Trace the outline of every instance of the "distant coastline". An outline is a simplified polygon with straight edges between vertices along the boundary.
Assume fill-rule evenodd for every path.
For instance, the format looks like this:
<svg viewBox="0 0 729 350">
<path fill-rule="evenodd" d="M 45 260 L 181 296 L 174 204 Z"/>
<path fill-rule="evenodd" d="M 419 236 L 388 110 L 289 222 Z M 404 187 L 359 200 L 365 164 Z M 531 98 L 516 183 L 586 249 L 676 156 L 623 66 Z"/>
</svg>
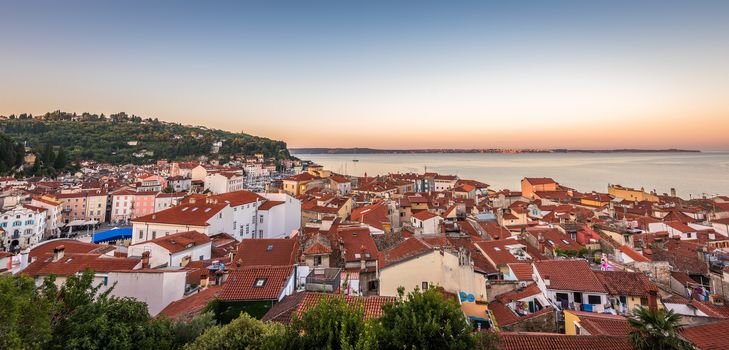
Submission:
<svg viewBox="0 0 729 350">
<path fill-rule="evenodd" d="M 458 153 L 500 153 L 507 154 L 530 153 L 700 153 L 700 150 L 672 149 L 607 149 L 599 150 L 577 149 L 383 149 L 361 148 L 288 148 L 292 154 L 435 154 Z"/>
</svg>

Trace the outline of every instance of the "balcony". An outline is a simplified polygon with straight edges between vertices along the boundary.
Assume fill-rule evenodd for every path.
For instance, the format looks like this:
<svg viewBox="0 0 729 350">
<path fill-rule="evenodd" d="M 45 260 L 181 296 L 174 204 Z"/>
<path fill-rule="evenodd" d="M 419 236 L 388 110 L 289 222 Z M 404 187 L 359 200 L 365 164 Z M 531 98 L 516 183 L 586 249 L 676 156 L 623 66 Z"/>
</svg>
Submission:
<svg viewBox="0 0 729 350">
<path fill-rule="evenodd" d="M 340 268 L 314 268 L 306 278 L 305 289 L 311 292 L 320 292 L 333 293 L 338 290 L 340 286 L 341 270 Z"/>
</svg>

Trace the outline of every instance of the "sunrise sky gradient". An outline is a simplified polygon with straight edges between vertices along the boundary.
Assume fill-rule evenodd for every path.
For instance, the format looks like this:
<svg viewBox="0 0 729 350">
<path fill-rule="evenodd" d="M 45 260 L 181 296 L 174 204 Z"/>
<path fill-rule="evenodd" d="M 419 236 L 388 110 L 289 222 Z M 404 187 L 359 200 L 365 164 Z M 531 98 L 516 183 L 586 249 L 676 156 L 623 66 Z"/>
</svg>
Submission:
<svg viewBox="0 0 729 350">
<path fill-rule="evenodd" d="M 465 147 L 678 148 L 729 150 L 729 1 L 580 1 L 479 1 L 475 2 L 381 1 L 259 1 L 246 3 L 149 1 L 0 1 L 0 114 L 41 113 L 54 110 L 105 113 L 124 111 L 142 116 L 243 132 L 284 140 L 290 147 L 457 148 Z"/>
</svg>

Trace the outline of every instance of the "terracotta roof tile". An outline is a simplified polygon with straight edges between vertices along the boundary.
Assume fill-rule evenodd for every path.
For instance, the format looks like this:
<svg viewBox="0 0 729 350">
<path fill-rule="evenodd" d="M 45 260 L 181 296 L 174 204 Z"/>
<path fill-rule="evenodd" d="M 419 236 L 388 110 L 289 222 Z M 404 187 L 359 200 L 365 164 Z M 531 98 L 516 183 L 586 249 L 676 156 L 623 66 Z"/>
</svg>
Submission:
<svg viewBox="0 0 729 350">
<path fill-rule="evenodd" d="M 203 203 L 196 201 L 193 203 L 187 203 L 134 219 L 133 222 L 158 223 L 199 226 L 207 226 L 210 219 L 216 215 L 229 204 L 223 203 Z"/>
<path fill-rule="evenodd" d="M 221 300 L 278 300 L 289 278 L 293 272 L 293 266 L 249 266 L 236 270 L 232 270 L 223 286 L 219 296 Z M 257 283 L 262 281 L 262 285 L 257 286 Z"/>
<path fill-rule="evenodd" d="M 658 288 L 642 273 L 638 272 L 616 271 L 594 271 L 594 273 L 603 284 L 611 295 L 635 296 L 640 297 L 648 297 L 650 292 L 658 292 Z"/>
<path fill-rule="evenodd" d="M 575 350 L 598 349 L 623 350 L 632 350 L 633 348 L 627 337 L 607 336 L 572 336 L 560 334 L 536 333 L 506 333 L 500 333 L 499 350 L 541 350 L 545 349 L 556 350 Z"/>
<path fill-rule="evenodd" d="M 175 253 L 183 251 L 191 247 L 201 245 L 210 242 L 210 238 L 206 235 L 195 231 L 189 231 L 187 232 L 181 232 L 159 237 L 155 239 L 135 244 L 138 245 L 152 243 L 156 244 L 172 253 Z"/>
<path fill-rule="evenodd" d="M 298 239 L 243 239 L 238 247 L 236 261 L 240 260 L 242 266 L 268 265 L 275 266 L 290 266 L 296 263 L 299 249 Z"/>
<path fill-rule="evenodd" d="M 182 299 L 172 302 L 161 311 L 159 315 L 164 315 L 172 319 L 182 319 L 189 320 L 198 315 L 207 307 L 208 303 L 217 297 L 222 289 L 222 286 L 211 286 L 205 289 Z"/>
<path fill-rule="evenodd" d="M 705 350 L 718 350 L 729 349 L 729 320 L 722 321 L 696 326 L 686 328 L 680 331 L 680 335 L 695 345 L 698 349 Z"/>
<path fill-rule="evenodd" d="M 550 285 L 548 288 L 552 289 L 574 291 L 595 292 L 607 293 L 607 291 L 586 260 L 547 260 L 535 262 L 534 265 L 539 275 L 544 279 L 548 277 L 550 281 Z"/>
</svg>

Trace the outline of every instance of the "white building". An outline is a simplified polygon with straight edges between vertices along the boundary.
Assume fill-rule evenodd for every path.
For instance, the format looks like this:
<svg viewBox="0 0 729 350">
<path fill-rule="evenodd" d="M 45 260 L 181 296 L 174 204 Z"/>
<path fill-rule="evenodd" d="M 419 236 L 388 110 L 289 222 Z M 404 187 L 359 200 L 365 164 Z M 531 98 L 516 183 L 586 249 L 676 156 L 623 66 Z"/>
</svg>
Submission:
<svg viewBox="0 0 729 350">
<path fill-rule="evenodd" d="M 46 229 L 46 223 L 47 209 L 28 205 L 20 205 L 11 209 L 0 212 L 0 227 L 5 231 L 2 239 L 2 243 L 5 248 L 9 250 L 24 249 L 38 244 L 41 240 Z"/>
<path fill-rule="evenodd" d="M 207 199 L 190 198 L 186 203 L 162 211 L 137 218 L 133 220 L 132 245 L 174 233 L 190 231 L 196 231 L 211 236 L 215 234 L 232 232 L 232 208 L 225 202 L 214 202 Z"/>
<path fill-rule="evenodd" d="M 160 193 L 155 196 L 154 207 L 154 212 L 158 212 L 179 205 L 184 198 L 186 194 L 184 193 L 177 192 L 175 193 Z"/>
<path fill-rule="evenodd" d="M 411 224 L 414 229 L 416 234 L 429 235 L 436 234 L 440 232 L 440 225 L 443 220 L 443 218 L 435 214 L 425 210 L 423 210 L 411 216 Z"/>
<path fill-rule="evenodd" d="M 258 224 L 259 238 L 282 238 L 289 237 L 295 231 L 300 229 L 301 225 L 301 202 L 291 195 L 284 193 L 264 193 L 260 194 L 268 200 L 258 207 Z"/>
<path fill-rule="evenodd" d="M 214 194 L 218 194 L 239 191 L 244 189 L 245 183 L 245 176 L 232 172 L 217 172 L 208 174 L 205 178 L 204 185 L 204 189 Z"/>
<path fill-rule="evenodd" d="M 63 222 L 62 219 L 62 214 L 63 206 L 61 201 L 57 201 L 52 198 L 44 196 L 40 196 L 38 197 L 33 197 L 31 201 L 32 206 L 38 207 L 46 209 L 46 235 L 53 235 L 57 234 Z"/>
<path fill-rule="evenodd" d="M 212 243 L 207 235 L 194 231 L 171 234 L 147 241 L 142 242 L 129 246 L 128 251 L 128 256 L 133 257 L 142 257 L 144 252 L 149 252 L 149 263 L 151 268 L 162 267 L 183 267 L 192 261 L 206 260 L 211 258 L 211 249 Z"/>
<path fill-rule="evenodd" d="M 157 270 L 144 269 L 140 270 L 110 271 L 107 275 L 107 282 L 106 286 L 114 286 L 110 294 L 117 297 L 131 297 L 147 304 L 150 315 L 155 316 L 163 309 L 172 302 L 182 299 L 184 295 L 186 282 L 187 270 L 182 269 L 178 270 L 161 269 Z M 102 288 L 102 293 L 106 288 Z"/>
</svg>

